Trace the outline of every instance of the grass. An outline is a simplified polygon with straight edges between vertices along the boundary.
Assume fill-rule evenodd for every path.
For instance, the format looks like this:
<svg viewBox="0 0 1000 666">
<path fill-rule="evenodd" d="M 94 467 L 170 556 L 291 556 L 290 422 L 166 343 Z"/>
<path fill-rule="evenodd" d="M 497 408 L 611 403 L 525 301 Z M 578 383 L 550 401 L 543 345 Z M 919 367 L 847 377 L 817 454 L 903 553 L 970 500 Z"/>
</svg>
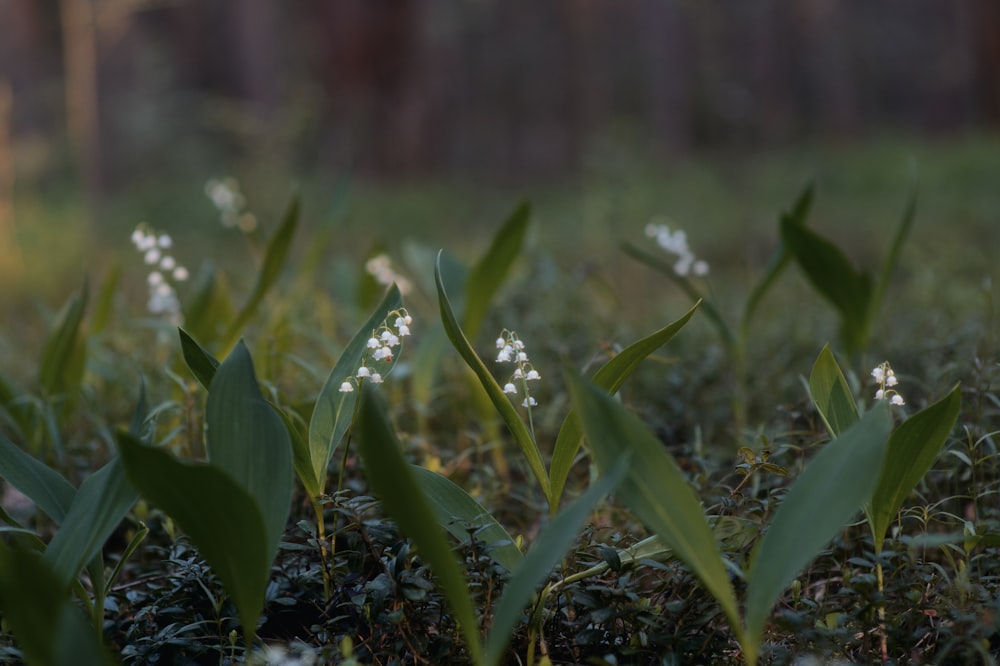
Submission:
<svg viewBox="0 0 1000 666">
<path fill-rule="evenodd" d="M 905 248 L 872 344 L 870 364 L 890 358 L 913 412 L 961 380 L 964 408 L 944 452 L 901 512 L 900 529 L 878 557 L 863 525 L 848 526 L 797 579 L 775 610 L 765 636 L 763 663 L 787 663 L 809 656 L 865 662 L 878 658 L 877 606 L 891 619 L 888 642 L 893 663 L 964 663 L 996 659 L 1000 558 L 992 536 L 1000 533 L 995 499 L 1000 480 L 994 431 L 998 430 L 995 229 L 1000 193 L 994 183 L 998 137 L 974 136 L 937 142 L 894 137 L 846 146 L 815 145 L 760 153 L 722 152 L 667 166 L 631 155 L 596 154 L 577 176 L 542 186 L 493 188 L 454 179 L 382 186 L 310 175 L 299 184 L 305 211 L 289 267 L 246 333 L 267 398 L 305 410 L 367 310 L 358 300 L 364 255 L 381 243 L 417 287 L 405 303 L 425 335 L 437 317 L 432 258 L 439 247 L 470 262 L 517 201 L 527 196 L 535 209 L 527 246 L 487 317 L 477 349 L 486 355 L 498 330 L 516 327 L 545 381 L 534 423 L 540 443 L 553 442 L 570 399 L 558 380 L 561 367 L 592 368 L 618 347 L 673 320 L 691 305 L 674 284 L 621 253 L 617 241 L 646 242 L 641 229 L 657 215 L 687 230 L 693 250 L 712 264 L 712 301 L 732 320 L 778 240 L 777 217 L 810 178 L 819 185 L 809 227 L 836 241 L 855 262 L 874 270 L 902 212 L 913 162 L 918 165 L 920 193 L 916 226 Z M 175 237 L 177 256 L 194 270 L 209 259 L 223 268 L 237 304 L 251 291 L 254 254 L 239 233 L 224 230 L 195 178 L 175 179 L 106 203 L 106 216 L 86 227 L 73 197 L 44 197 L 26 185 L 16 202 L 19 269 L 4 266 L 4 325 L 0 332 L 0 373 L 32 391 L 42 341 L 59 306 L 87 274 L 95 291 L 112 263 L 124 271 L 108 329 L 89 339 L 90 360 L 81 398 L 64 424 L 68 455 L 55 463 L 75 484 L 113 451 L 110 432 L 129 421 L 141 371 L 155 412 L 156 439 L 174 450 L 199 450 L 205 398 L 177 359 L 176 346 L 144 312 L 145 271 L 127 236 L 141 219 Z M 739 493 L 735 442 L 743 435 L 796 478 L 826 436 L 801 383 L 823 342 L 836 339 L 837 320 L 794 267 L 784 275 L 756 318 L 748 351 L 748 433 L 734 432 L 731 411 L 732 364 L 705 318 L 697 317 L 675 340 L 644 363 L 620 394 L 672 454 L 709 514 L 732 516 L 737 527 L 722 542 L 729 561 L 744 567 L 760 530 L 788 490 L 789 478 L 760 473 Z M 325 521 L 337 534 L 333 598 L 325 598 L 312 509 L 298 487 L 267 595 L 259 637 L 324 659 L 384 663 L 403 653 L 405 663 L 465 663 L 468 657 L 429 568 L 370 497 L 365 476 L 352 456 L 344 491 L 324 500 Z M 612 566 L 601 576 L 568 584 L 544 610 L 546 648 L 553 663 L 739 663 L 738 651 L 713 601 L 682 564 L 670 559 L 635 568 Z M 104 549 L 112 562 L 143 519 L 152 531 L 113 589 L 104 628 L 108 643 L 126 662 L 141 663 L 155 656 L 177 663 L 225 663 L 242 655 L 235 612 L 218 580 L 167 516 L 140 502 Z M 531 542 L 543 527 L 544 505 L 495 420 L 468 398 L 466 379 L 450 354 L 427 405 L 415 403 L 406 355 L 386 394 L 408 460 L 442 470 L 486 506 L 512 533 Z M 647 534 L 619 503 L 598 510 L 555 576 L 598 564 Z M 496 599 L 508 576 L 489 556 L 490 545 L 471 540 L 458 550 L 480 614 Z M 261 182 L 243 182 L 250 206 L 269 230 L 274 230 L 289 188 L 281 180 L 256 176 Z M 861 400 L 871 401 L 865 365 L 854 363 L 847 374 Z M 573 495 L 583 491 L 593 470 L 578 463 L 569 484 Z M 530 639 L 525 625 L 514 635 L 510 663 L 525 652 Z M 874 584 L 877 557 L 887 573 L 884 594 Z M 7 635 L 0 658 L 16 662 L 19 654 Z M 37 516 L 30 523 L 47 537 L 53 526 Z"/>
</svg>

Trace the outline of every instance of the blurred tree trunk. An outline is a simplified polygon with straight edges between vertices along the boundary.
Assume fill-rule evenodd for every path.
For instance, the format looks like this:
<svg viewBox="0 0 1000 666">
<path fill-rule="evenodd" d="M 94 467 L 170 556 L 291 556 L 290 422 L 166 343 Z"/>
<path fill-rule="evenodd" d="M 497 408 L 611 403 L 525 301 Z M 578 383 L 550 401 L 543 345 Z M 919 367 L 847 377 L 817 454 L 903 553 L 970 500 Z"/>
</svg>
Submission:
<svg viewBox="0 0 1000 666">
<path fill-rule="evenodd" d="M 96 11 L 92 0 L 60 0 L 60 12 L 62 27 L 65 76 L 65 98 L 67 127 L 78 170 L 83 184 L 90 215 L 95 218 L 100 204 L 103 183 L 99 115 Z"/>
</svg>

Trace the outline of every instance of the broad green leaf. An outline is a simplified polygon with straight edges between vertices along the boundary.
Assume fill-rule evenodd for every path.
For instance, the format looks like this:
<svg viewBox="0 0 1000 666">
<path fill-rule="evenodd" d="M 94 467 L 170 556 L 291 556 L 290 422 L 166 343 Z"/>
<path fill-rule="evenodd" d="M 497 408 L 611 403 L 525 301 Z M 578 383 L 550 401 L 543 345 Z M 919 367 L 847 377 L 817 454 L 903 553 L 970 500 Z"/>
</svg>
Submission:
<svg viewBox="0 0 1000 666">
<path fill-rule="evenodd" d="M 163 450 L 144 446 L 129 434 L 119 433 L 117 439 L 122 461 L 129 479 L 143 496 L 173 518 L 191 540 L 222 582 L 237 608 L 248 648 L 253 643 L 257 621 L 262 608 L 273 555 L 268 550 L 269 536 L 257 501 L 243 486 L 222 470 L 211 464 L 180 462 Z"/>
<path fill-rule="evenodd" d="M 735 596 L 717 544 L 696 494 L 663 446 L 643 423 L 605 392 L 582 379 L 570 376 L 568 380 L 574 407 L 580 418 L 586 440 L 592 456 L 601 470 L 610 470 L 624 453 L 631 452 L 629 472 L 618 488 L 617 494 L 644 524 L 659 536 L 664 545 L 671 548 L 677 558 L 686 564 L 719 603 L 735 632 L 739 635 L 740 627 Z"/>
<path fill-rule="evenodd" d="M 94 308 L 89 323 L 89 330 L 91 334 L 99 333 L 105 330 L 113 315 L 114 300 L 121 278 L 121 266 L 117 263 L 112 263 L 108 269 L 96 296 Z"/>
<path fill-rule="evenodd" d="M 0 476 L 30 499 L 57 524 L 61 524 L 72 505 L 76 490 L 67 480 L 54 470 L 22 450 L 0 434 Z"/>
<path fill-rule="evenodd" d="M 207 390 L 220 364 L 218 360 L 206 350 L 186 331 L 182 328 L 178 328 L 183 356 L 186 364 L 200 384 Z"/>
<path fill-rule="evenodd" d="M 782 239 L 813 287 L 839 311 L 841 319 L 841 332 L 848 349 L 858 350 L 864 347 L 867 341 L 868 315 L 872 297 L 872 284 L 870 276 L 855 269 L 837 246 L 806 228 L 786 219 L 781 222 Z"/>
<path fill-rule="evenodd" d="M 709 302 L 703 302 L 702 296 L 694 286 L 689 278 L 677 274 L 674 270 L 672 263 L 660 257 L 649 253 L 631 243 L 623 242 L 621 246 L 624 252 L 633 258 L 661 273 L 677 285 L 695 303 L 701 302 L 701 309 L 715 327 L 727 348 L 734 349 L 735 342 L 731 331 L 719 311 Z"/>
<path fill-rule="evenodd" d="M 54 329 L 45 343 L 40 363 L 39 383 L 45 395 L 49 396 L 69 394 L 75 391 L 81 383 L 85 366 L 86 346 L 82 331 L 82 322 L 88 299 L 88 286 L 85 280 L 79 293 L 70 298 L 56 318 Z"/>
<path fill-rule="evenodd" d="M 387 421 L 382 407 L 370 386 L 364 385 L 359 421 L 359 450 L 364 462 L 367 477 L 386 511 L 415 543 L 423 560 L 430 565 L 458 622 L 473 663 L 482 665 L 483 659 L 476 616 L 465 579 L 460 566 L 441 527 L 437 522 L 432 506 L 416 481 L 410 467 L 404 460 L 396 437 Z"/>
<path fill-rule="evenodd" d="M 308 427 L 304 422 L 300 415 L 289 409 L 276 407 L 278 413 L 282 419 L 289 434 L 291 443 L 294 469 L 303 486 L 310 498 L 316 498 L 322 494 L 322 490 L 315 478 L 310 455 L 308 432 Z"/>
<path fill-rule="evenodd" d="M 253 496 L 261 510 L 267 533 L 267 551 L 271 558 L 275 555 L 289 514 L 293 487 L 293 468 L 291 446 L 288 432 L 282 420 L 260 392 L 250 353 L 241 340 L 218 369 L 211 383 L 206 407 L 207 447 L 210 462 L 226 472 Z"/>
<path fill-rule="evenodd" d="M 592 382 L 612 394 L 616 393 L 624 382 L 643 360 L 674 337 L 688 322 L 703 301 L 698 301 L 689 311 L 678 320 L 631 344 L 606 362 L 594 375 Z M 557 506 L 563 492 L 565 484 L 582 442 L 583 433 L 575 412 L 572 409 L 564 420 L 556 439 L 549 471 L 553 503 L 553 507 Z"/>
<path fill-rule="evenodd" d="M 478 502 L 460 487 L 442 475 L 418 466 L 414 466 L 411 470 L 417 483 L 433 509 L 439 523 L 461 542 L 467 542 L 471 531 L 477 539 L 490 546 L 489 556 L 509 571 L 513 571 L 523 559 L 523 555 L 506 529 Z"/>
<path fill-rule="evenodd" d="M 909 418 L 897 427 L 889 439 L 886 459 L 868 510 L 876 554 L 881 552 L 886 532 L 906 499 L 917 484 L 930 469 L 954 426 L 959 414 L 961 403 L 960 387 L 956 385 L 945 397 Z"/>
<path fill-rule="evenodd" d="M 472 269 L 466 284 L 466 300 L 462 318 L 462 326 L 469 340 L 475 340 L 485 316 L 490 308 L 493 297 L 503 282 L 513 262 L 520 252 L 524 237 L 530 221 L 531 209 L 529 202 L 521 202 L 495 235 L 489 248 Z"/>
<path fill-rule="evenodd" d="M 266 294 L 276 282 L 284 265 L 299 220 L 299 200 L 296 196 L 288 206 L 280 226 L 269 240 L 266 249 L 263 264 L 258 274 L 254 288 L 248 300 L 228 328 L 223 340 L 223 349 L 227 349 L 238 339 L 245 325 L 250 321 Z"/>
<path fill-rule="evenodd" d="M 784 242 L 779 239 L 779 244 L 766 269 L 760 280 L 756 283 L 750 294 L 743 315 L 742 326 L 743 336 L 747 335 L 750 322 L 764 296 L 793 259 Z M 814 185 L 810 182 L 802 191 L 791 211 L 782 213 L 780 223 L 786 223 L 800 227 L 804 227 L 810 210 L 814 192 Z"/>
<path fill-rule="evenodd" d="M 440 390 L 439 376 L 444 355 L 449 346 L 449 341 L 439 320 L 425 329 L 413 354 L 411 384 L 414 401 L 418 406 L 429 405 L 433 400 L 435 391 Z M 442 250 L 440 254 L 441 271 L 447 294 L 450 294 L 453 311 L 462 313 L 468 270 L 455 258 Z"/>
<path fill-rule="evenodd" d="M 26 663 L 46 666 L 50 664 L 91 664 L 98 666 L 112 663 L 110 658 L 98 641 L 97 634 L 87 623 L 77 607 L 69 601 L 67 588 L 49 569 L 34 552 L 11 547 L 0 540 L 0 611 L 24 654 Z"/>
<path fill-rule="evenodd" d="M 822 448 L 795 481 L 783 499 L 755 553 L 745 602 L 746 624 L 746 639 L 751 646 L 757 644 L 772 608 L 781 594 L 799 573 L 852 518 L 871 496 L 879 476 L 892 423 L 884 404 L 879 404 L 865 415 L 859 422 Z"/>
<path fill-rule="evenodd" d="M 380 304 L 347 345 L 328 377 L 319 395 L 311 417 L 309 428 L 309 448 L 313 479 L 308 485 L 319 488 L 321 493 L 326 486 L 328 466 L 333 455 L 351 424 L 358 396 L 358 392 L 343 392 L 339 390 L 342 383 L 355 375 L 367 351 L 366 343 L 390 313 L 402 307 L 401 294 L 394 284 L 387 292 Z M 399 357 L 398 353 L 393 356 L 392 368 Z"/>
<path fill-rule="evenodd" d="M 137 492 L 128 481 L 119 458 L 116 457 L 84 481 L 78 489 L 62 524 L 49 544 L 43 557 L 61 583 L 68 586 L 76 577 L 84 565 L 100 554 L 105 542 L 127 514 L 138 498 Z"/>
<path fill-rule="evenodd" d="M 523 610 L 535 593 L 537 588 L 566 553 L 576 540 L 584 523 L 590 516 L 597 504 L 620 484 L 629 470 L 629 454 L 620 458 L 608 472 L 568 507 L 557 515 L 545 528 L 506 584 L 494 612 L 493 622 L 487 642 L 486 663 L 492 665 L 500 662 L 511 634 Z"/>
<path fill-rule="evenodd" d="M 809 384 L 810 395 L 831 437 L 837 437 L 859 421 L 858 409 L 849 386 L 828 344 L 823 347 L 817 358 L 810 373 Z"/>
<path fill-rule="evenodd" d="M 445 331 L 455 348 L 475 374 L 515 439 L 522 452 L 544 495 L 551 505 L 552 499 L 547 473 L 537 447 L 516 409 L 488 369 L 476 353 L 458 323 L 450 304 L 442 279 L 440 257 L 439 253 L 435 268 L 435 272 L 440 312 Z"/>
</svg>

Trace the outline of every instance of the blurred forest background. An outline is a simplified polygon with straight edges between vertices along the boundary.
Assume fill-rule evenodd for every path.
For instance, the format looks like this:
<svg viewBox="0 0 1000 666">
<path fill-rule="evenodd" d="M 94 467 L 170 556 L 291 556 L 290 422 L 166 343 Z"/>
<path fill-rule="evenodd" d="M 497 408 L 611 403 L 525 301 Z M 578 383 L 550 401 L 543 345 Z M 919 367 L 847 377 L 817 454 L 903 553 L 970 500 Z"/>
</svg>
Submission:
<svg viewBox="0 0 1000 666">
<path fill-rule="evenodd" d="M 0 0 L 0 238 L 11 238 L 16 200 L 21 231 L 32 224 L 33 204 L 65 201 L 69 211 L 98 227 L 116 216 L 112 203 L 155 190 L 174 196 L 178 182 L 190 196 L 209 178 L 233 173 L 256 184 L 278 182 L 284 194 L 293 179 L 341 178 L 392 185 L 437 178 L 448 182 L 508 184 L 514 191 L 528 183 L 563 182 L 624 147 L 644 160 L 675 165 L 709 151 L 755 151 L 816 141 L 862 143 L 887 132 L 941 138 L 986 134 L 1000 126 L 1000 4 L 995 0 L 797 0 L 504 0 Z M 130 209 L 131 225 L 150 211 L 148 202 Z"/>
</svg>

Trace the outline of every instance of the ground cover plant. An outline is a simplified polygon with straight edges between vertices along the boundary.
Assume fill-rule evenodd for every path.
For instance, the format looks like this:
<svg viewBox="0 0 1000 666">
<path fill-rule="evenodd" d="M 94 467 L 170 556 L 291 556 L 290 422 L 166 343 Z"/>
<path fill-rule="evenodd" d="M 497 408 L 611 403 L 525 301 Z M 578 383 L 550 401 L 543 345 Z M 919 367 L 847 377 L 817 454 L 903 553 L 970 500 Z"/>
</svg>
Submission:
<svg viewBox="0 0 1000 666">
<path fill-rule="evenodd" d="M 214 181 L 207 191 L 230 232 L 249 252 L 240 273 L 200 263 L 197 249 L 148 224 L 133 231 L 133 262 L 79 288 L 52 319 L 42 345 L 24 347 L 38 366 L 33 378 L 0 372 L 0 477 L 5 483 L 0 567 L 1 659 L 34 663 L 390 663 L 788 663 L 805 659 L 906 663 L 993 663 L 998 644 L 997 567 L 995 339 L 992 321 L 935 342 L 897 338 L 921 325 L 888 295 L 903 291 L 918 206 L 915 187 L 881 237 L 890 236 L 874 279 L 813 220 L 823 192 L 807 184 L 772 221 L 770 260 L 721 298 L 711 259 L 672 222 L 639 223 L 622 238 L 607 238 L 603 249 L 657 282 L 663 301 L 646 303 L 656 324 L 618 322 L 613 340 L 601 340 L 600 299 L 587 277 L 556 279 L 543 247 L 528 247 L 535 216 L 530 203 L 520 203 L 467 260 L 446 247 L 412 247 L 405 253 L 379 241 L 331 285 L 322 281 L 322 242 L 294 254 L 308 213 L 296 197 L 273 223 L 251 216 L 235 182 Z M 144 273 L 145 318 L 127 318 L 125 271 Z M 727 313 L 739 301 L 735 327 Z"/>
</svg>

